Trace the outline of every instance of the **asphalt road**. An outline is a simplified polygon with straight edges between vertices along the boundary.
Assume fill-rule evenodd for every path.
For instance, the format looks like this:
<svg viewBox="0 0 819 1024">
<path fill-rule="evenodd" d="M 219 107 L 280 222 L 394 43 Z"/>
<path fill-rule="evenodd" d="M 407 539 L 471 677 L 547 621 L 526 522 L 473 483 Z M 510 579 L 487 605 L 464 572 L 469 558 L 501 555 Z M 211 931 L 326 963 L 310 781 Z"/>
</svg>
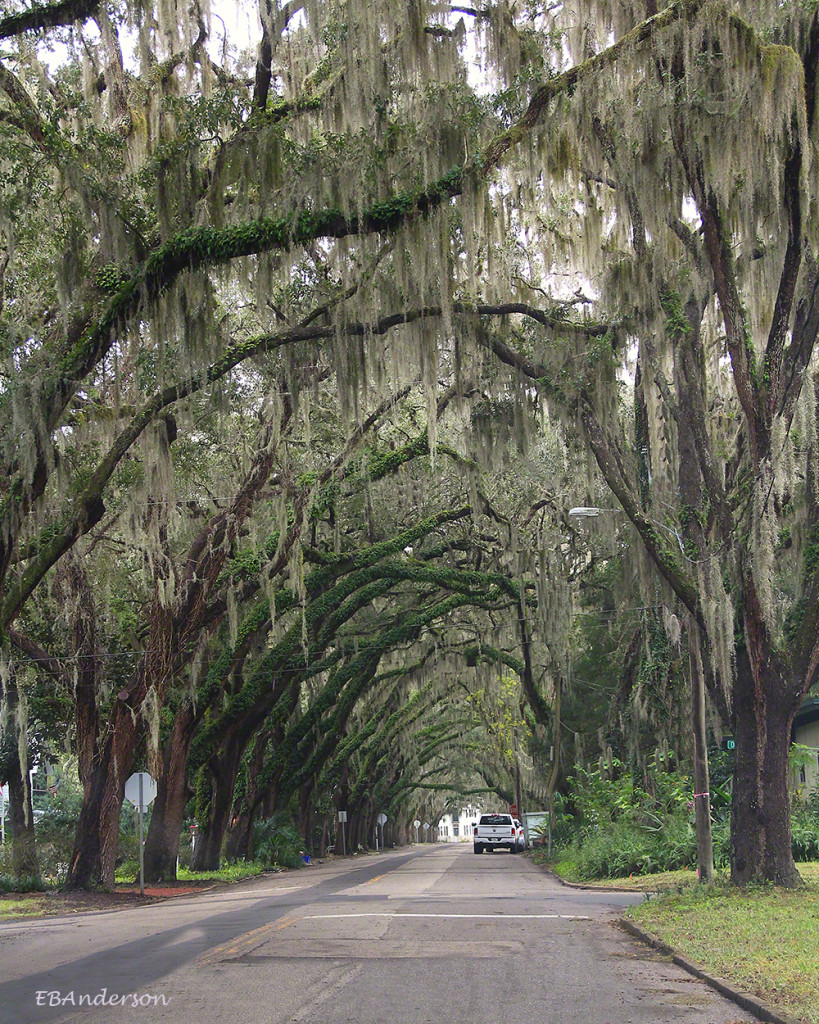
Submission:
<svg viewBox="0 0 819 1024">
<path fill-rule="evenodd" d="M 474 856 L 469 845 L 443 844 L 313 866 L 284 875 L 264 876 L 226 891 L 132 909 L 0 925 L 0 1024 L 140 1022 L 144 1024 L 382 1024 L 472 1024 L 502 1020 L 556 1024 L 736 1024 L 755 1019 L 612 925 L 623 907 L 643 897 L 564 889 L 522 857 L 503 852 Z"/>
</svg>

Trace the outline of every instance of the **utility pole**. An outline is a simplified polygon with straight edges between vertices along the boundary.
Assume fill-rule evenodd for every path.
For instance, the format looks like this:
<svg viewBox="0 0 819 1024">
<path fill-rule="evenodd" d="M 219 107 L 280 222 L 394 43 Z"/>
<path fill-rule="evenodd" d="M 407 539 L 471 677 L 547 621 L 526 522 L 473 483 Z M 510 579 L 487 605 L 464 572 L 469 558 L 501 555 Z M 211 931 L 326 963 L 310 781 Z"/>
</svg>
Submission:
<svg viewBox="0 0 819 1024">
<path fill-rule="evenodd" d="M 692 727 L 694 743 L 694 801 L 698 872 L 699 883 L 708 884 L 714 881 L 714 870 L 710 796 L 710 779 L 707 748 L 705 686 L 700 644 L 699 627 L 689 615 L 688 630 L 690 674 L 692 697 Z"/>
</svg>

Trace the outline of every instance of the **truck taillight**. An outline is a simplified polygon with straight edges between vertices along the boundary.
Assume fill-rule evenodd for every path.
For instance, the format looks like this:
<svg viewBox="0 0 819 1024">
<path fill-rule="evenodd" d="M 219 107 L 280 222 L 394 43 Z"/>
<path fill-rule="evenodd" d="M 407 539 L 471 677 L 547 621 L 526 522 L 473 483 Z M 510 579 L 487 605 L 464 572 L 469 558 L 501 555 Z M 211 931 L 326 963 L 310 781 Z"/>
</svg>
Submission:
<svg viewBox="0 0 819 1024">
<path fill-rule="evenodd" d="M 474 826 L 473 827 L 473 835 L 476 836 L 477 836 L 478 832 L 478 826 L 476 825 Z"/>
</svg>

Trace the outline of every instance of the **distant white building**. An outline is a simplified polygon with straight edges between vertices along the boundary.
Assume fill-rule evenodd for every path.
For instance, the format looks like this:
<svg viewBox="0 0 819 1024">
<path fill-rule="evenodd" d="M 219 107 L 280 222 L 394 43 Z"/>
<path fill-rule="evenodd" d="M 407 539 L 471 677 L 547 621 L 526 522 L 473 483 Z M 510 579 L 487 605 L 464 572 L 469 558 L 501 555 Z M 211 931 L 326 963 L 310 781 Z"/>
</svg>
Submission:
<svg viewBox="0 0 819 1024">
<path fill-rule="evenodd" d="M 473 828 L 482 813 L 480 809 L 472 805 L 466 805 L 460 809 L 457 816 L 450 814 L 443 815 L 438 824 L 438 840 L 446 842 L 467 841 L 471 839 L 473 834 Z"/>
</svg>

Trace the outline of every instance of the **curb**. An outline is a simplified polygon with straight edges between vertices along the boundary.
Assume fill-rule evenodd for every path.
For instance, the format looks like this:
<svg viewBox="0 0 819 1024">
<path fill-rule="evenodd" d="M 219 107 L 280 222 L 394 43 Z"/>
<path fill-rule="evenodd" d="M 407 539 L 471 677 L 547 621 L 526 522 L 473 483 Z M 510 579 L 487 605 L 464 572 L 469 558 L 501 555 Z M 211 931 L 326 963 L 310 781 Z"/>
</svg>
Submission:
<svg viewBox="0 0 819 1024">
<path fill-rule="evenodd" d="M 643 930 L 627 919 L 621 917 L 617 922 L 618 926 L 632 936 L 671 958 L 672 962 L 693 976 L 703 981 L 722 995 L 731 1000 L 744 1010 L 755 1015 L 759 1020 L 772 1024 L 804 1024 L 792 1016 L 779 1013 L 770 1005 L 753 995 L 736 988 L 728 981 L 709 974 L 698 965 L 679 954 L 659 937 Z"/>
<path fill-rule="evenodd" d="M 226 883 L 215 882 L 208 887 L 196 887 L 184 892 L 174 893 L 165 895 L 161 893 L 145 894 L 150 899 L 158 901 L 165 901 L 180 898 L 197 896 L 214 890 L 218 888 L 220 884 Z"/>
<path fill-rule="evenodd" d="M 598 886 L 592 884 L 578 883 L 574 883 L 566 880 L 544 865 L 536 865 L 539 869 L 561 885 L 568 888 L 599 893 L 620 893 L 643 894 L 652 891 L 640 889 Z"/>
</svg>

